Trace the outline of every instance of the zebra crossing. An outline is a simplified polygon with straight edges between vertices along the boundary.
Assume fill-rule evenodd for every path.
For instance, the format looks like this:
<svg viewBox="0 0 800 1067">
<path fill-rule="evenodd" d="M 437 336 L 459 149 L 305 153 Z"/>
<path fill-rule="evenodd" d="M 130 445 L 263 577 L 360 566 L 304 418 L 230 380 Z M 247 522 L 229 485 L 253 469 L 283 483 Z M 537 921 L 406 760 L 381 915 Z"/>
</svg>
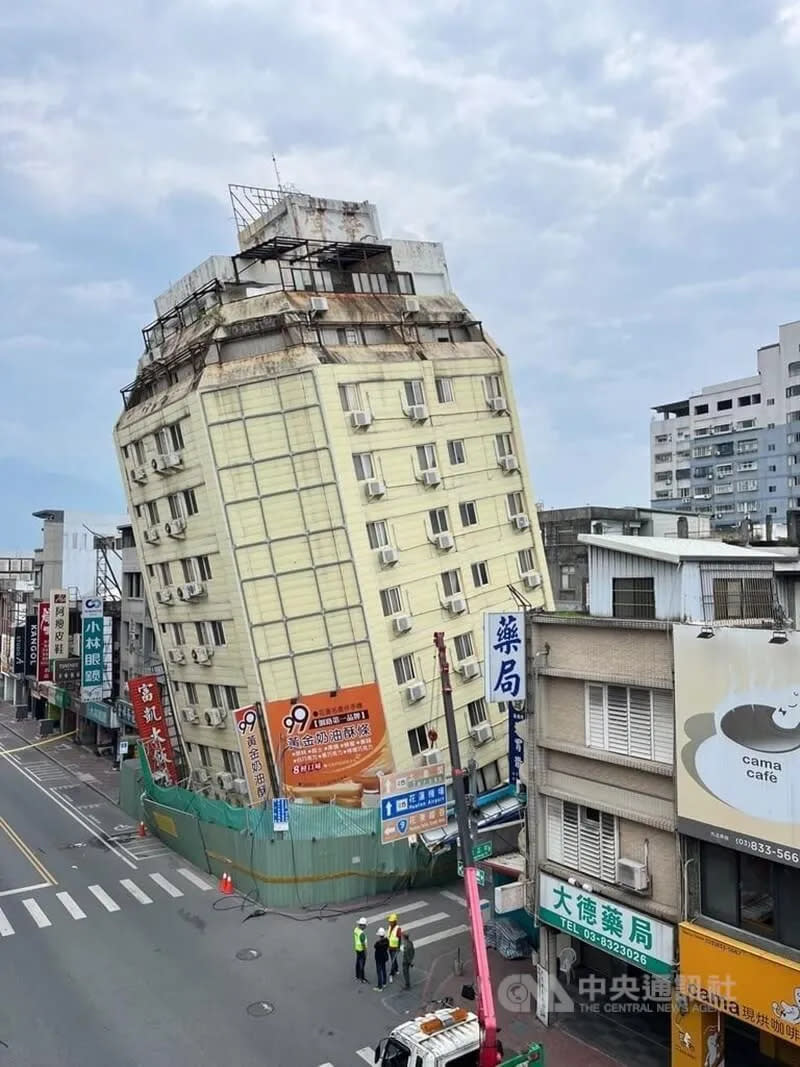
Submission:
<svg viewBox="0 0 800 1067">
<path fill-rule="evenodd" d="M 157 871 L 141 876 L 140 883 L 125 877 L 107 888 L 97 884 L 85 886 L 85 894 L 60 891 L 51 896 L 44 894 L 40 896 L 5 900 L 0 911 L 0 939 L 32 929 L 44 930 L 65 921 L 87 920 L 98 914 L 121 912 L 126 905 L 143 906 L 152 905 L 159 900 L 182 898 L 191 888 L 203 892 L 213 891 L 214 885 L 190 869 L 184 867 L 170 873 L 174 881 Z"/>
<path fill-rule="evenodd" d="M 368 1045 L 355 1051 L 355 1055 L 365 1062 L 374 1066 L 374 1049 Z M 334 1064 L 330 1062 L 325 1062 L 327 1063 L 320 1064 L 319 1067 L 334 1067 Z"/>
<path fill-rule="evenodd" d="M 433 899 L 389 904 L 379 912 L 365 916 L 368 928 L 386 926 L 388 915 L 393 912 L 397 912 L 400 928 L 413 934 L 414 945 L 419 948 L 455 937 L 461 936 L 469 930 L 466 911 L 466 901 L 464 897 L 450 890 L 442 890 Z M 482 907 L 488 905 L 488 900 L 481 900 Z"/>
</svg>

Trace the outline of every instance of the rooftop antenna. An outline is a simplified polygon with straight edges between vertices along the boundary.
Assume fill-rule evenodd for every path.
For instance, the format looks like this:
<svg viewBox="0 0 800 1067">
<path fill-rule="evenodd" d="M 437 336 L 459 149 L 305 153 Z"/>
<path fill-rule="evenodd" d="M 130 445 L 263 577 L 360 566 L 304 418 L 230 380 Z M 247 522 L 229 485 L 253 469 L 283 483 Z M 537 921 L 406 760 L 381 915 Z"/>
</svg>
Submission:
<svg viewBox="0 0 800 1067">
<path fill-rule="evenodd" d="M 278 164 L 275 154 L 272 155 L 272 160 L 274 167 L 276 178 L 277 183 L 277 187 L 280 192 L 284 192 L 279 171 Z"/>
</svg>

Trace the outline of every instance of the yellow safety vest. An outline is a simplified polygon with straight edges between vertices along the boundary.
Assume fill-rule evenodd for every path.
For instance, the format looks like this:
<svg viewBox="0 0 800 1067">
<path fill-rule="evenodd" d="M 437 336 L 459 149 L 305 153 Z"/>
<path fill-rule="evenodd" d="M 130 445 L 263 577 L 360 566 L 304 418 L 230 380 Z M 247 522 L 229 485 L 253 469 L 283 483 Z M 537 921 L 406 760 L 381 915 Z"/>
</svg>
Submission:
<svg viewBox="0 0 800 1067">
<path fill-rule="evenodd" d="M 358 952 L 366 950 L 366 935 L 361 926 L 356 926 L 354 929 L 354 950 Z"/>
<path fill-rule="evenodd" d="M 400 942 L 400 929 L 398 925 L 392 925 L 389 929 L 388 933 L 389 947 L 393 949 L 399 948 Z"/>
</svg>

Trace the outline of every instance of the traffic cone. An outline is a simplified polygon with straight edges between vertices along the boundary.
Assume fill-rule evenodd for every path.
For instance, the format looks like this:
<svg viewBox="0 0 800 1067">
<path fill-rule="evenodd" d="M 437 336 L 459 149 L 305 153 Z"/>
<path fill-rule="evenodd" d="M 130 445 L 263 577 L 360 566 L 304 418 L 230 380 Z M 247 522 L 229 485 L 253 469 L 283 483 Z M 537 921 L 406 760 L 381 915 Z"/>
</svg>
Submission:
<svg viewBox="0 0 800 1067">
<path fill-rule="evenodd" d="M 225 895 L 231 895 L 234 893 L 234 889 L 231 877 L 227 872 L 224 872 L 220 880 L 219 889 L 220 892 Z"/>
<path fill-rule="evenodd" d="M 138 837 L 143 838 L 147 836 L 147 830 L 144 821 L 140 821 L 138 831 Z"/>
</svg>

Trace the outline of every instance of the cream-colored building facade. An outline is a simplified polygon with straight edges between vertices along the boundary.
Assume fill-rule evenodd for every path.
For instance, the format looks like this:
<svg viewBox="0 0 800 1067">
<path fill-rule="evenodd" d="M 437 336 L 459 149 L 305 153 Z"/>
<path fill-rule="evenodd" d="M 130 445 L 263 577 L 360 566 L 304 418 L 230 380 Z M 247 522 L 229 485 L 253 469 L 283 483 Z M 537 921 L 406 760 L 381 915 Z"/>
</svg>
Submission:
<svg viewBox="0 0 800 1067">
<path fill-rule="evenodd" d="M 447 757 L 432 634 L 444 629 L 454 676 L 454 698 L 463 758 L 477 760 L 479 788 L 488 790 L 508 779 L 508 735 L 504 711 L 483 701 L 483 612 L 514 607 L 508 586 L 514 585 L 534 606 L 551 606 L 551 593 L 507 360 L 452 291 L 441 245 L 382 240 L 373 206 L 252 190 L 234 193 L 241 251 L 230 258 L 214 256 L 156 300 L 158 320 L 145 330 L 145 350 L 114 433 L 174 709 L 195 781 L 223 795 L 245 791 L 231 711 L 252 702 L 271 705 L 378 683 L 388 740 L 368 774 Z M 274 764 L 281 765 L 280 739 L 270 730 Z"/>
</svg>

